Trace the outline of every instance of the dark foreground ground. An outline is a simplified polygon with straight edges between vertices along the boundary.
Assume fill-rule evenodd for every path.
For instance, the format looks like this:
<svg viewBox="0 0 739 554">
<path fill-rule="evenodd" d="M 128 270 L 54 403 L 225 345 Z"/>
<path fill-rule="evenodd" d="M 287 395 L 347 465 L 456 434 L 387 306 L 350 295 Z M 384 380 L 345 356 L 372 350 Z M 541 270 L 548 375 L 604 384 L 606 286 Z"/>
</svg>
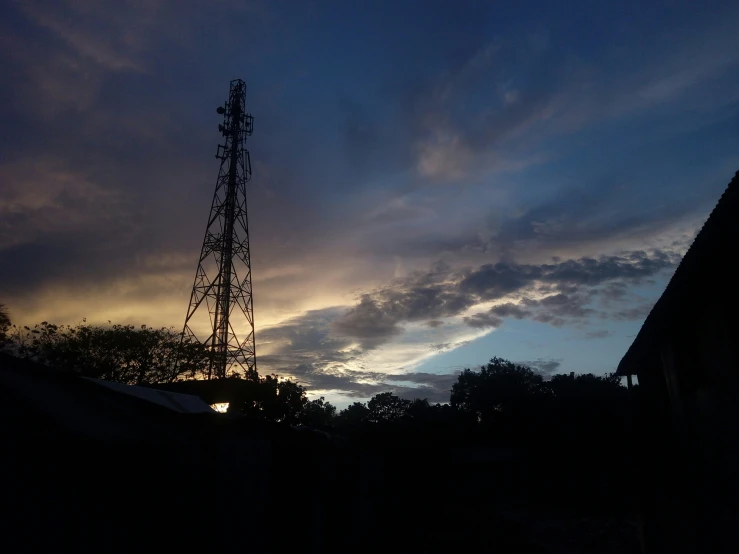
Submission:
<svg viewBox="0 0 739 554">
<path fill-rule="evenodd" d="M 595 452 L 579 457 L 549 448 L 493 447 L 471 437 L 457 436 L 431 444 L 405 437 L 401 435 L 395 441 L 386 436 L 363 437 L 359 450 L 364 464 L 374 469 L 366 471 L 364 485 L 355 503 L 371 530 L 392 551 L 447 552 L 635 553 L 640 551 L 636 515 L 627 478 L 602 464 L 602 452 Z M 360 524 L 355 526 L 354 536 L 362 536 Z M 385 446 L 373 446 L 374 439 Z"/>
<path fill-rule="evenodd" d="M 197 416 L 172 419 L 160 440 L 102 441 L 79 437 L 21 419 L 5 440 L 2 536 L 11 551 L 124 551 L 162 549 L 166 551 L 315 552 L 487 552 L 636 553 L 640 549 L 628 478 L 605 464 L 606 454 L 585 447 L 579 458 L 565 448 L 489 446 L 483 439 L 454 432 L 380 429 L 355 433 L 351 438 L 332 439 L 311 431 L 297 431 L 281 425 Z"/>
</svg>

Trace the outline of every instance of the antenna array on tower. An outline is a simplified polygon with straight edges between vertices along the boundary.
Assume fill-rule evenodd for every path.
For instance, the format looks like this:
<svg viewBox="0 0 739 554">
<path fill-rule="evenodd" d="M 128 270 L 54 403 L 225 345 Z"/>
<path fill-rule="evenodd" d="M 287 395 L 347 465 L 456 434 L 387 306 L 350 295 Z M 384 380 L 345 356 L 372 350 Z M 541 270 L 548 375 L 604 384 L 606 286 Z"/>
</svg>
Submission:
<svg viewBox="0 0 739 554">
<path fill-rule="evenodd" d="M 209 353 L 208 378 L 221 378 L 237 374 L 251 379 L 257 376 L 248 220 L 247 215 L 246 184 L 251 176 L 249 151 L 244 148 L 245 137 L 252 134 L 253 117 L 245 111 L 246 85 L 242 79 L 231 80 L 228 102 L 217 108 L 217 113 L 223 116 L 223 123 L 217 127 L 224 138 L 224 144 L 218 144 L 216 157 L 220 162 L 220 167 L 181 340 L 201 342 Z"/>
</svg>

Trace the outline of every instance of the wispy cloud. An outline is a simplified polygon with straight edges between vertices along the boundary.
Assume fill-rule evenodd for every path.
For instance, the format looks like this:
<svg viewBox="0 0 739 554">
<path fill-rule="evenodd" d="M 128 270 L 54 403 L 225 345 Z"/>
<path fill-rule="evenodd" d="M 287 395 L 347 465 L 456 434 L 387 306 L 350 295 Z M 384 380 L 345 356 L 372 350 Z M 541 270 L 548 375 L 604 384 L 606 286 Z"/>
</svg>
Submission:
<svg viewBox="0 0 739 554">
<path fill-rule="evenodd" d="M 108 188 L 97 182 L 94 175 L 71 167 L 62 160 L 58 159 L 37 157 L 20 160 L 0 166 L 0 180 L 3 184 L 3 194 L 0 200 L 0 249 L 13 247 L 43 239 L 54 239 L 64 235 L 84 232 L 91 225 L 101 225 L 107 221 L 107 214 L 120 213 L 126 209 L 126 201 L 117 190 Z"/>
<path fill-rule="evenodd" d="M 124 3 L 118 6 L 107 6 L 84 0 L 65 0 L 58 2 L 24 2 L 19 6 L 35 23 L 49 30 L 71 48 L 75 53 L 108 69 L 141 71 L 146 67 L 141 57 L 153 38 L 157 14 L 161 9 L 164 2 Z"/>
</svg>

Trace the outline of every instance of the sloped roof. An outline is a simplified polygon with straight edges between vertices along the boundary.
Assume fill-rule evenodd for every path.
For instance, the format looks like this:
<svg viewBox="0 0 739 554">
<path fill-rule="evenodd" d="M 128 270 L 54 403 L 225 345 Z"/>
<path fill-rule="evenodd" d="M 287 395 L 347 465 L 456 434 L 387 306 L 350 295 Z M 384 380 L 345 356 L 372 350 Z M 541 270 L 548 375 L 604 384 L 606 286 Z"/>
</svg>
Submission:
<svg viewBox="0 0 739 554">
<path fill-rule="evenodd" d="M 255 384 L 251 381 L 247 379 L 231 378 L 224 379 L 176 381 L 171 383 L 155 384 L 148 384 L 143 386 L 151 389 L 196 396 L 200 398 L 207 403 L 211 404 L 231 402 L 242 394 L 250 395 L 254 389 Z"/>
<path fill-rule="evenodd" d="M 737 171 L 682 260 L 662 295 L 650 312 L 634 341 L 620 362 L 617 371 L 618 375 L 631 375 L 653 363 L 661 340 L 670 329 L 684 321 L 687 313 L 695 309 L 700 302 L 719 301 L 714 294 L 718 289 L 732 293 L 739 279 L 731 261 L 739 245 L 739 171 Z"/>
<path fill-rule="evenodd" d="M 118 387 L 102 386 L 95 380 L 84 378 L 74 373 L 61 371 L 6 354 L 0 352 L 0 392 L 6 404 L 4 410 L 22 417 L 32 417 L 41 424 L 78 435 L 101 440 L 159 440 L 172 434 L 174 424 L 186 409 L 175 410 L 163 402 L 154 402 L 137 391 L 129 390 L 122 394 Z M 204 404 L 196 397 L 189 405 L 196 403 Z"/>
<path fill-rule="evenodd" d="M 212 413 L 215 411 L 199 397 L 192 395 L 173 392 L 162 390 L 156 390 L 149 388 L 90 378 L 84 378 L 92 382 L 120 393 L 130 395 L 165 407 L 180 413 Z"/>
</svg>

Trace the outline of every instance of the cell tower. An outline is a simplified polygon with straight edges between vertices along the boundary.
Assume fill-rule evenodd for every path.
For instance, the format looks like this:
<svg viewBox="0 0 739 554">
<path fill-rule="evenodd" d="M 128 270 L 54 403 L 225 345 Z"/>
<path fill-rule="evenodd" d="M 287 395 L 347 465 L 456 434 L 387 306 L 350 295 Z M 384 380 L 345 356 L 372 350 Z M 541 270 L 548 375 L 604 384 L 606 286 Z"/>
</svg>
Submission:
<svg viewBox="0 0 739 554">
<path fill-rule="evenodd" d="M 217 146 L 216 158 L 220 160 L 219 172 L 181 339 L 197 341 L 206 346 L 209 354 L 208 379 L 238 374 L 248 378 L 255 378 L 257 374 L 249 239 L 247 213 L 246 184 L 251 176 L 250 156 L 244 145 L 246 137 L 252 134 L 253 117 L 245 111 L 246 84 L 242 79 L 231 80 L 228 101 L 216 110 L 224 119 L 218 127 L 226 142 Z"/>
</svg>

